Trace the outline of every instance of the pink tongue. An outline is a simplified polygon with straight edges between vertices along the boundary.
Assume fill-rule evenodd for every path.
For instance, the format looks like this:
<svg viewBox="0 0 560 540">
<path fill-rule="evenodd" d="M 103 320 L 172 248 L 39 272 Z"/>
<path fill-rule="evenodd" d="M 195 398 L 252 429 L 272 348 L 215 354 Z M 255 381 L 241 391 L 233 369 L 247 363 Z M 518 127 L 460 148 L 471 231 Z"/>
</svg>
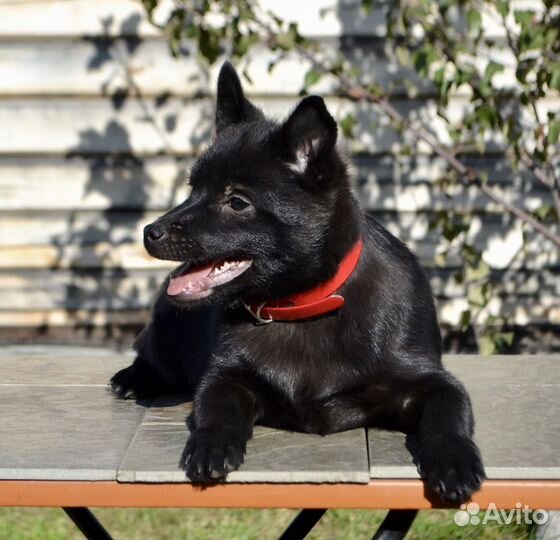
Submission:
<svg viewBox="0 0 560 540">
<path fill-rule="evenodd" d="M 180 294 L 182 290 L 186 288 L 190 281 L 195 287 L 199 281 L 208 276 L 214 267 L 214 264 L 210 264 L 204 267 L 200 267 L 185 274 L 171 278 L 167 290 L 167 294 L 171 295 L 171 296 Z"/>
</svg>

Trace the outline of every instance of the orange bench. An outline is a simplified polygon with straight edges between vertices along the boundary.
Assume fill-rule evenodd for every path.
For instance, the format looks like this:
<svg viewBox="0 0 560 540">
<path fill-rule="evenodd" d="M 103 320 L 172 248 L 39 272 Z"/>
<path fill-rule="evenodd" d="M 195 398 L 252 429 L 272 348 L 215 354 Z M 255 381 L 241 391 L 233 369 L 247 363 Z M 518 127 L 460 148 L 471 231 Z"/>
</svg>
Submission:
<svg viewBox="0 0 560 540">
<path fill-rule="evenodd" d="M 111 538 L 86 507 L 155 507 L 304 508 L 283 536 L 283 540 L 303 538 L 328 508 L 391 509 L 375 538 L 403 538 L 418 509 L 449 508 L 425 488 L 416 471 L 402 434 L 371 430 L 357 430 L 325 437 L 285 432 L 257 427 L 243 467 L 230 475 L 227 483 L 203 488 L 189 484 L 177 463 L 187 435 L 184 420 L 190 406 L 179 399 L 140 404 L 114 399 L 105 386 L 111 373 L 130 362 L 130 355 L 103 349 L 25 346 L 0 348 L 0 402 L 3 412 L 0 422 L 0 506 L 62 506 L 89 539 Z M 471 394 L 477 422 L 477 439 L 483 454 L 489 478 L 473 499 L 481 508 L 517 509 L 521 504 L 533 509 L 560 510 L 560 455 L 557 451 L 560 429 L 557 419 L 560 399 L 560 356 L 503 357 L 447 356 L 444 363 L 464 382 Z"/>
</svg>

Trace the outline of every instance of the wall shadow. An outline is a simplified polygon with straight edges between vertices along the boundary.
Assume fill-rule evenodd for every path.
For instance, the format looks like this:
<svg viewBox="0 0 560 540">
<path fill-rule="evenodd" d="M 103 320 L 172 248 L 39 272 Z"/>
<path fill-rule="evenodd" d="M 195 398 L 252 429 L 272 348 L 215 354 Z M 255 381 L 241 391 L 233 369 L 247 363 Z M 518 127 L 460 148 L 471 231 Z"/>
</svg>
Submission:
<svg viewBox="0 0 560 540">
<path fill-rule="evenodd" d="M 168 137 L 178 129 L 176 115 L 162 113 L 163 108 L 171 99 L 185 105 L 193 97 L 178 96 L 169 91 L 145 95 L 135 78 L 131 63 L 138 58 L 143 40 L 138 33 L 141 18 L 135 14 L 123 21 L 114 38 L 108 34 L 114 23 L 112 17 L 101 20 L 102 36 L 82 38 L 92 46 L 92 55 L 87 59 L 86 70 L 96 71 L 109 66 L 108 75 L 100 87 L 100 96 L 109 102 L 112 113 L 103 129 L 86 129 L 78 133 L 78 142 L 66 153 L 66 160 L 85 168 L 88 176 L 82 197 L 105 201 L 99 210 L 86 205 L 69 211 L 64 233 L 52 237 L 51 243 L 58 251 L 52 270 L 65 276 L 61 297 L 57 303 L 67 313 L 72 333 L 91 341 L 129 344 L 148 317 L 148 307 L 167 271 L 150 265 L 147 256 L 145 265 L 138 260 L 142 253 L 142 225 L 172 206 L 185 185 L 191 158 L 175 150 Z M 159 152 L 138 152 L 133 143 L 129 125 L 122 118 L 127 109 L 140 112 L 136 118 L 150 126 L 161 142 Z M 193 148 L 198 148 L 210 138 L 210 113 L 204 114 L 199 128 L 193 132 L 190 142 Z M 153 175 L 159 162 L 174 169 L 168 192 L 160 194 L 161 184 Z M 46 326 L 40 330 L 46 334 L 50 329 Z M 136 259 L 131 265 L 130 252 Z"/>
</svg>

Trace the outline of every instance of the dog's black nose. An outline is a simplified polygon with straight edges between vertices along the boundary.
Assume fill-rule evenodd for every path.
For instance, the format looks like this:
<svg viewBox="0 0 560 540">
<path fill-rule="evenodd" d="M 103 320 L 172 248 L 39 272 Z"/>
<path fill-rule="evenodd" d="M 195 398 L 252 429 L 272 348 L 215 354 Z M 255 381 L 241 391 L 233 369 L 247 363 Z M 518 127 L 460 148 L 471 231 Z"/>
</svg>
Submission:
<svg viewBox="0 0 560 540">
<path fill-rule="evenodd" d="M 144 237 L 146 241 L 153 242 L 160 241 L 164 239 L 167 235 L 165 229 L 160 224 L 152 223 L 154 224 L 147 225 L 144 229 Z"/>
</svg>

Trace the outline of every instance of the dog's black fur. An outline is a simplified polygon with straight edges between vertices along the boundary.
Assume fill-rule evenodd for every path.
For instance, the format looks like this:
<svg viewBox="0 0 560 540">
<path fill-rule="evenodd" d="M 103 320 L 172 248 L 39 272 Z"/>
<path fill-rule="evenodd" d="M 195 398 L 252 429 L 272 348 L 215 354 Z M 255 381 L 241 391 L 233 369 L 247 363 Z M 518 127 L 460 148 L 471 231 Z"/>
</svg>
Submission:
<svg viewBox="0 0 560 540">
<path fill-rule="evenodd" d="M 226 63 L 219 76 L 215 142 L 196 163 L 191 176 L 191 197 L 146 228 L 145 245 L 151 256 L 183 262 L 173 275 L 222 259 L 253 260 L 250 269 L 201 300 L 181 301 L 162 290 L 156 300 L 151 321 L 135 344 L 138 355 L 133 364 L 112 377 L 112 389 L 121 397 L 147 398 L 173 391 L 194 391 L 193 429 L 185 450 L 186 473 L 193 481 L 212 482 L 240 466 L 255 423 L 312 433 L 326 434 L 368 425 L 409 432 L 418 441 L 417 464 L 428 485 L 445 499 L 462 502 L 478 489 L 485 476 L 480 454 L 472 439 L 473 423 L 470 400 L 462 385 L 442 367 L 440 335 L 430 286 L 415 256 L 375 220 L 363 214 L 351 193 L 347 166 L 335 147 L 337 127 L 320 97 L 306 97 L 283 124 L 269 120 L 245 98 L 234 67 Z M 340 291 L 347 303 L 338 311 L 312 319 L 257 325 L 242 303 L 258 304 L 312 288 L 334 276 L 341 260 L 360 236 L 365 244 L 357 268 Z"/>
</svg>

